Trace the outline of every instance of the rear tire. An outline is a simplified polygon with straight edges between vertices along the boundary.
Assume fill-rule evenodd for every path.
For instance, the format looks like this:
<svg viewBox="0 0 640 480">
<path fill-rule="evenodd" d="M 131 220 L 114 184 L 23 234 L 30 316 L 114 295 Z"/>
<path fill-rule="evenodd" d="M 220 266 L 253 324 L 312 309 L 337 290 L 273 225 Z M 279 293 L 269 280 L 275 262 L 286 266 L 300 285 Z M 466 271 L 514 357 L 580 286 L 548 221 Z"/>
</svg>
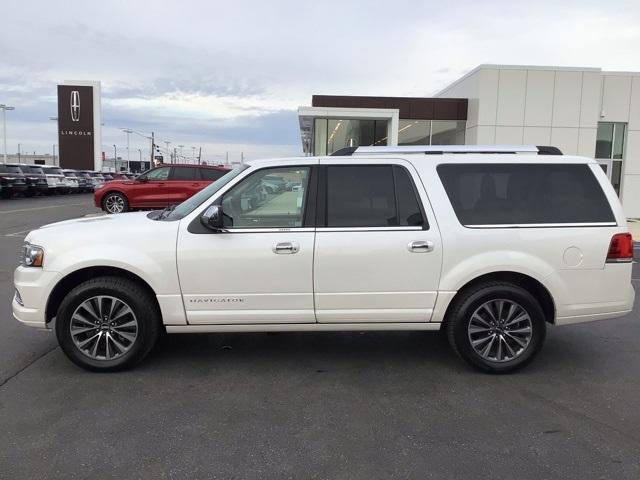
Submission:
<svg viewBox="0 0 640 480">
<path fill-rule="evenodd" d="M 105 195 L 102 201 L 102 206 L 103 210 L 110 214 L 123 213 L 129 211 L 129 204 L 127 198 L 122 194 L 118 192 L 110 192 Z"/>
<path fill-rule="evenodd" d="M 57 312 L 55 329 L 59 344 L 69 359 L 77 365 L 88 370 L 102 372 L 125 370 L 137 364 L 148 354 L 155 344 L 162 329 L 160 312 L 152 295 L 137 283 L 126 278 L 105 276 L 86 281 L 74 288 L 63 300 Z"/>
<path fill-rule="evenodd" d="M 538 353 L 543 345 L 546 333 L 545 315 L 537 299 L 522 287 L 506 282 L 487 282 L 463 291 L 451 306 L 445 327 L 449 342 L 456 353 L 468 363 L 474 367 L 485 372 L 498 374 L 512 372 L 527 365 Z"/>
</svg>

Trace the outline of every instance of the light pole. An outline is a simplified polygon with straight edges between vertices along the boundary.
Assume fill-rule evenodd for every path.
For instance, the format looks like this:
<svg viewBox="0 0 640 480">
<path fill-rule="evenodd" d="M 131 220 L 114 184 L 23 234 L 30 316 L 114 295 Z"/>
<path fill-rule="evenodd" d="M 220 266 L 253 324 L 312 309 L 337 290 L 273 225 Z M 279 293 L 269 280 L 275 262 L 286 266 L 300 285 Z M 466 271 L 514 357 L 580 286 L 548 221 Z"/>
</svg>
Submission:
<svg viewBox="0 0 640 480">
<path fill-rule="evenodd" d="M 56 144 L 53 144 L 52 146 L 53 164 L 54 165 L 56 165 L 56 151 L 55 153 L 56 148 Z"/>
<path fill-rule="evenodd" d="M 183 149 L 184 145 L 178 145 L 178 146 L 180 149 L 180 157 L 183 158 Z"/>
<path fill-rule="evenodd" d="M 165 145 L 166 143 L 166 150 L 168 155 L 169 153 L 170 157 L 170 163 L 173 163 L 173 159 L 170 152 L 169 147 L 169 145 L 172 143 L 169 141 L 164 141 Z"/>
<path fill-rule="evenodd" d="M 55 121 L 57 126 L 57 131 L 58 129 L 58 117 L 54 116 L 50 116 L 48 120 Z M 53 146 L 53 164 L 56 165 L 55 147 L 55 143 Z M 59 165 L 59 162 L 58 163 Z"/>
<path fill-rule="evenodd" d="M 21 145 L 22 144 L 18 143 L 18 163 L 21 163 Z"/>
<path fill-rule="evenodd" d="M 114 149 L 114 168 L 117 173 L 117 148 L 115 144 L 113 145 Z"/>
<path fill-rule="evenodd" d="M 6 105 L 4 104 L 0 104 L 0 108 L 3 112 L 3 163 L 5 163 L 6 165 L 7 159 L 6 134 L 6 111 L 8 110 L 10 111 L 15 109 L 15 107 Z"/>
<path fill-rule="evenodd" d="M 127 170 L 130 171 L 130 142 L 129 144 L 130 139 L 129 135 L 134 131 L 128 128 L 121 128 L 122 131 L 126 133 L 127 145 Z"/>
</svg>

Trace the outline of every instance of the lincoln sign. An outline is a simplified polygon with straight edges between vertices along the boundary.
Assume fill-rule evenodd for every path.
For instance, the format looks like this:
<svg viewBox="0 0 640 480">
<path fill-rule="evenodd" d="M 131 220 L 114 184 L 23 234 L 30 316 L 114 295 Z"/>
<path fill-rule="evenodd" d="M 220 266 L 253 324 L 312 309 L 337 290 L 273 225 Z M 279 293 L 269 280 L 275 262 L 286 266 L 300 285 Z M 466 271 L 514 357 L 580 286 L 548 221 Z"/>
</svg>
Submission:
<svg viewBox="0 0 640 480">
<path fill-rule="evenodd" d="M 64 168 L 83 169 L 93 170 L 95 154 L 94 147 L 93 86 L 58 85 L 58 126 L 60 166 Z"/>
</svg>

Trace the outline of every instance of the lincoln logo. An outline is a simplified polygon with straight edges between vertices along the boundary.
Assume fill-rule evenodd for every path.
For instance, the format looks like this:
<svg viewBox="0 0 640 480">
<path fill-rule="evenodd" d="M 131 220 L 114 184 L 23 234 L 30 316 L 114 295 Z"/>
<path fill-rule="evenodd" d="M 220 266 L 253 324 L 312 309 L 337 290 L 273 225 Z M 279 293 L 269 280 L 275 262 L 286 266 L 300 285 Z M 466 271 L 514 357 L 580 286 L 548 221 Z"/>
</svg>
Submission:
<svg viewBox="0 0 640 480">
<path fill-rule="evenodd" d="M 80 118 L 80 98 L 79 91 L 71 91 L 70 103 L 71 109 L 71 118 L 73 122 L 78 122 Z"/>
</svg>

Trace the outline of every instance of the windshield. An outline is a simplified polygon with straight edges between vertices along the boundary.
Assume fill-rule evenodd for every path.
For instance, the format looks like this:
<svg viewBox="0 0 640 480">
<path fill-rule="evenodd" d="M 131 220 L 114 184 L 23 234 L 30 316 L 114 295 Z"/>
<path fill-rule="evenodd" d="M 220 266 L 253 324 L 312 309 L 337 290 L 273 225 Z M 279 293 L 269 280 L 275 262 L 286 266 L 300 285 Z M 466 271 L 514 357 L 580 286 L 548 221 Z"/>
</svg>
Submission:
<svg viewBox="0 0 640 480">
<path fill-rule="evenodd" d="M 27 173 L 36 174 L 44 174 L 42 168 L 38 167 L 29 167 L 29 172 Z"/>
<path fill-rule="evenodd" d="M 63 175 L 63 173 L 61 169 L 59 168 L 48 168 L 46 172 L 47 174 L 56 175 Z"/>
<path fill-rule="evenodd" d="M 177 206 L 172 210 L 170 214 L 163 218 L 165 220 L 178 220 L 183 218 L 194 210 L 207 200 L 225 185 L 231 181 L 250 166 L 246 165 L 241 165 L 228 172 L 220 178 L 209 185 L 205 188 Z"/>
</svg>

